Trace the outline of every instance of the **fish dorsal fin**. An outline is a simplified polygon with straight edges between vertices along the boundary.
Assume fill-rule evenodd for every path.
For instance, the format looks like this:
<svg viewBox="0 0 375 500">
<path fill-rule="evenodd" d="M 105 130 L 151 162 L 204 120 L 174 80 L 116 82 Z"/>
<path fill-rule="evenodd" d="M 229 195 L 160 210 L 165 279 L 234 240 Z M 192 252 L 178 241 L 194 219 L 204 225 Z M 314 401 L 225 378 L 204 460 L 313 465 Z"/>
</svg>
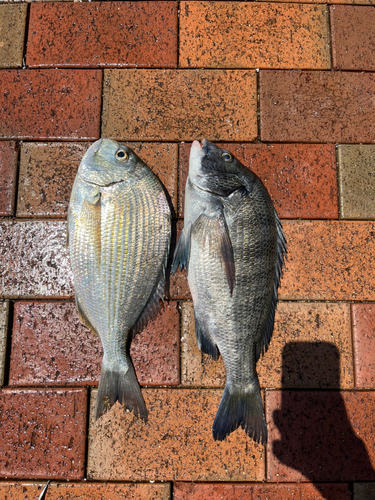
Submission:
<svg viewBox="0 0 375 500">
<path fill-rule="evenodd" d="M 172 264 L 171 273 L 174 274 L 177 270 L 180 265 L 182 271 L 184 267 L 188 270 L 189 259 L 190 255 L 190 246 L 191 228 L 192 226 L 190 222 L 183 228 L 175 250 Z"/>
<path fill-rule="evenodd" d="M 92 325 L 82 307 L 80 303 L 80 300 L 76 293 L 75 298 L 76 306 L 78 313 L 80 319 L 83 325 L 84 325 L 89 329 L 96 335 L 99 336 L 98 332 L 96 330 Z"/>
<path fill-rule="evenodd" d="M 261 354 L 264 355 L 268 348 L 273 332 L 275 315 L 278 297 L 278 289 L 282 276 L 282 269 L 284 266 L 287 259 L 287 243 L 283 232 L 282 225 L 275 210 L 277 234 L 277 256 L 275 270 L 275 277 L 272 300 L 269 317 L 265 332 L 259 344 L 256 345 L 256 361 L 258 360 Z"/>
</svg>

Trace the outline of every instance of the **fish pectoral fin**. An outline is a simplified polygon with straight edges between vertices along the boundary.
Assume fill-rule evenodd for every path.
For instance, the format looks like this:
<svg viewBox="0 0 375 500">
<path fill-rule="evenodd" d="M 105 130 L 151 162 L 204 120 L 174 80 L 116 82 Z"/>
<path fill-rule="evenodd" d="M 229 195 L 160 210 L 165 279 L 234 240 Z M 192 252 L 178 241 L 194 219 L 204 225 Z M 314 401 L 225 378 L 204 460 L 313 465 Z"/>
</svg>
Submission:
<svg viewBox="0 0 375 500">
<path fill-rule="evenodd" d="M 216 361 L 219 357 L 219 352 L 218 348 L 214 342 L 210 338 L 207 333 L 204 332 L 195 314 L 194 313 L 195 325 L 195 331 L 197 343 L 198 346 L 201 351 L 202 352 L 209 355 Z"/>
<path fill-rule="evenodd" d="M 231 295 L 233 294 L 233 290 L 235 285 L 235 266 L 233 249 L 227 225 L 224 216 L 221 214 L 217 220 L 218 231 L 220 244 L 220 251 L 224 266 L 228 283 L 230 290 Z"/>
<path fill-rule="evenodd" d="M 94 333 L 95 335 L 99 336 L 98 332 L 96 330 L 92 325 L 84 311 L 80 303 L 79 298 L 76 293 L 76 295 L 75 300 L 78 313 L 80 319 L 83 325 L 84 325 Z"/>
<path fill-rule="evenodd" d="M 190 245 L 191 227 L 191 223 L 184 227 L 181 234 L 175 249 L 172 265 L 171 272 L 173 275 L 177 270 L 180 265 L 181 271 L 184 267 L 188 270 L 189 259 L 190 253 Z"/>
</svg>

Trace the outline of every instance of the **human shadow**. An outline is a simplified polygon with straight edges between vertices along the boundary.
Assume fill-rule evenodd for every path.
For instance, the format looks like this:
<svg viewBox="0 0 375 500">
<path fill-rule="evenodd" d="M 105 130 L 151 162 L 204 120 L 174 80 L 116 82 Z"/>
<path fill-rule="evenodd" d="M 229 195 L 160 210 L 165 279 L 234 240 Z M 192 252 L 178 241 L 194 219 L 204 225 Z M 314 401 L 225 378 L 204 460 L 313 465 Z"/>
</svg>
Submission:
<svg viewBox="0 0 375 500">
<path fill-rule="evenodd" d="M 279 433 L 280 439 L 271 442 L 273 454 L 280 463 L 274 466 L 278 471 L 280 479 L 288 473 L 286 467 L 294 469 L 301 473 L 300 480 L 307 479 L 313 482 L 324 498 L 333 500 L 332 491 L 328 488 L 323 488 L 318 483 L 331 482 L 374 481 L 375 473 L 363 441 L 355 434 L 347 413 L 361 415 L 361 393 L 350 394 L 339 391 L 340 385 L 340 353 L 335 345 L 327 342 L 292 342 L 285 345 L 282 355 L 282 388 L 280 409 L 273 411 L 274 430 L 273 435 Z"/>
</svg>

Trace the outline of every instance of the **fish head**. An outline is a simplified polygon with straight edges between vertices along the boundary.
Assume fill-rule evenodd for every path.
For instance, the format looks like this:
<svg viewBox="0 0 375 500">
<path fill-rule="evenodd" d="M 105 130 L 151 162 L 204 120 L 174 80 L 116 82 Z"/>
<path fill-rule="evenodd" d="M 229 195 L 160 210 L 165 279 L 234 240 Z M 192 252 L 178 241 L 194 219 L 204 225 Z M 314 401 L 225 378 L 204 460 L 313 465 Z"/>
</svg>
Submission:
<svg viewBox="0 0 375 500">
<path fill-rule="evenodd" d="M 192 144 L 190 153 L 189 164 L 189 179 L 195 186 L 202 190 L 211 192 L 220 196 L 228 196 L 234 191 L 242 186 L 246 187 L 251 173 L 245 166 L 226 149 L 222 149 L 204 138 L 202 145 L 196 140 Z"/>
<path fill-rule="evenodd" d="M 106 186 L 131 179 L 133 177 L 141 177 L 144 172 L 148 171 L 147 167 L 137 155 L 127 146 L 111 139 L 103 138 L 92 144 L 83 157 L 78 170 L 79 176 L 85 181 L 100 186 Z"/>
</svg>

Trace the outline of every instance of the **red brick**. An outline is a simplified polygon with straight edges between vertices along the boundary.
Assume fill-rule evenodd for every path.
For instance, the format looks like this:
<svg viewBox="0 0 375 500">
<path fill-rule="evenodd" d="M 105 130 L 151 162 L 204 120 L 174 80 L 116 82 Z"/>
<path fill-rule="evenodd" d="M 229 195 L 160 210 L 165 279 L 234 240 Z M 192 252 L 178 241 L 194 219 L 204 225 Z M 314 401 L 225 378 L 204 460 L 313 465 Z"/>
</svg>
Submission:
<svg viewBox="0 0 375 500">
<path fill-rule="evenodd" d="M 25 30 L 27 11 L 27 5 L 8 5 L 0 5 L 0 68 L 14 68 L 22 66 Z"/>
<path fill-rule="evenodd" d="M 59 217 L 66 216 L 72 187 L 80 161 L 91 143 L 24 143 L 21 147 L 21 154 L 18 193 L 17 216 L 22 217 L 36 216 Z M 127 143 L 148 165 L 159 177 L 166 187 L 176 208 L 177 206 L 177 166 L 178 146 L 174 144 L 158 143 Z"/>
<path fill-rule="evenodd" d="M 168 500 L 171 498 L 170 493 L 170 484 L 119 484 L 89 483 L 50 483 L 44 500 L 78 500 L 104 500 L 108 499 L 113 500 Z"/>
<path fill-rule="evenodd" d="M 99 377 L 103 353 L 100 339 L 91 333 L 81 324 L 74 304 L 64 303 L 18 302 L 15 304 L 9 380 L 9 384 L 17 386 L 50 385 L 97 385 Z M 131 356 L 135 365 L 138 381 L 144 385 L 177 385 L 179 381 L 179 315 L 176 302 L 166 304 L 157 317 L 136 336 L 131 345 Z M 168 365 L 164 362 L 168 358 Z"/>
<path fill-rule="evenodd" d="M 373 28 L 375 21 L 375 11 L 372 6 L 335 5 L 330 7 L 330 15 L 332 39 L 332 46 L 333 64 L 335 68 L 343 70 L 352 70 L 375 71 L 375 38 Z"/>
<path fill-rule="evenodd" d="M 350 492 L 347 484 L 321 484 L 317 485 L 309 484 L 243 484 L 239 483 L 225 484 L 210 484 L 188 483 L 177 482 L 174 489 L 174 500 L 200 500 L 204 499 L 217 500 L 263 500 L 267 499 L 280 500 L 308 500 L 331 499 L 350 500 Z"/>
<path fill-rule="evenodd" d="M 55 390 L 39 389 L 40 390 L 3 389 L 0 393 L 0 406 L 2 417 L 2 424 L 0 428 L 0 477 L 35 478 L 76 479 L 83 478 L 85 462 L 85 446 L 87 402 L 87 392 L 83 389 Z"/>
<path fill-rule="evenodd" d="M 260 114 L 261 136 L 262 141 L 300 142 L 313 142 L 370 143 L 375 142 L 375 109 L 372 102 L 372 97 L 375 86 L 375 73 L 330 72 L 287 71 L 260 70 Z"/>
<path fill-rule="evenodd" d="M 373 417 L 375 409 L 375 392 L 347 392 L 285 391 L 271 391 L 266 393 L 266 412 L 268 424 L 269 440 L 267 447 L 267 468 L 269 481 L 327 481 L 331 482 L 375 480 L 375 449 L 373 445 L 375 436 Z"/>
<path fill-rule="evenodd" d="M 12 216 L 14 213 L 15 191 L 17 168 L 17 160 L 18 154 L 16 144 L 15 142 L 0 142 L 0 216 Z"/>
<path fill-rule="evenodd" d="M 99 2 L 91 5 L 87 3 L 80 4 L 72 3 L 32 4 L 30 10 L 29 31 L 26 62 L 29 67 L 104 67 L 162 67 L 173 68 L 177 66 L 177 2 L 154 1 L 150 2 Z"/>
<path fill-rule="evenodd" d="M 4 302 L 0 301 L 0 386 L 3 386 L 4 380 L 5 367 L 7 356 L 7 339 L 9 319 L 9 302 Z"/>
<path fill-rule="evenodd" d="M 0 293 L 2 298 L 38 298 L 45 297 L 68 298 L 73 296 L 72 275 L 66 243 L 66 223 L 55 221 L 0 221 Z"/>
<path fill-rule="evenodd" d="M 102 130 L 103 136 L 131 140 L 153 140 L 160 141 L 192 140 L 205 137 L 211 140 L 244 141 L 253 141 L 257 136 L 257 96 L 255 71 L 231 70 L 232 71 L 218 70 L 207 71 L 201 70 L 104 70 L 104 83 Z"/>
<path fill-rule="evenodd" d="M 373 274 L 375 263 L 375 226 L 374 222 L 334 221 L 284 221 L 283 225 L 288 243 L 288 260 L 280 292 L 280 298 L 288 300 L 352 300 L 356 301 L 375 300 L 375 284 Z"/>
<path fill-rule="evenodd" d="M 172 480 L 195 481 L 263 481 L 265 472 L 264 465 L 265 460 L 264 447 L 251 441 L 241 429 L 234 432 L 225 441 L 215 442 L 212 437 L 212 425 L 223 391 L 201 390 L 161 389 L 148 389 L 142 391 L 149 412 L 148 423 L 136 418 L 133 413 L 126 413 L 118 403 L 108 412 L 95 422 L 93 413 L 96 391 L 92 391 L 91 406 L 91 418 L 89 436 L 88 468 L 88 478 L 96 480 L 134 481 Z"/>
<path fill-rule="evenodd" d="M 101 98 L 101 72 L 97 70 L 11 70 L 0 72 L 0 87 L 2 91 L 0 95 L 0 138 L 37 139 L 70 139 L 93 140 L 99 138 Z"/>
<path fill-rule="evenodd" d="M 45 484 L 41 483 L 19 482 L 0 482 L 0 498 L 3 500 L 36 500 L 41 493 L 43 489 Z"/>
<path fill-rule="evenodd" d="M 352 304 L 353 333 L 354 360 L 355 376 L 355 385 L 359 388 L 375 388 L 375 304 Z"/>
<path fill-rule="evenodd" d="M 223 148 L 230 150 L 236 157 L 259 176 L 267 188 L 281 218 L 332 219 L 338 219 L 337 185 L 335 147 L 330 145 L 280 144 L 229 144 L 217 144 Z M 179 217 L 183 217 L 185 185 L 188 173 L 190 144 L 180 144 L 179 178 Z"/>
<path fill-rule="evenodd" d="M 213 2 L 180 2 L 180 67 L 221 68 L 275 68 L 326 69 L 330 68 L 330 61 L 327 6 L 319 6 L 267 3 Z"/>
</svg>

